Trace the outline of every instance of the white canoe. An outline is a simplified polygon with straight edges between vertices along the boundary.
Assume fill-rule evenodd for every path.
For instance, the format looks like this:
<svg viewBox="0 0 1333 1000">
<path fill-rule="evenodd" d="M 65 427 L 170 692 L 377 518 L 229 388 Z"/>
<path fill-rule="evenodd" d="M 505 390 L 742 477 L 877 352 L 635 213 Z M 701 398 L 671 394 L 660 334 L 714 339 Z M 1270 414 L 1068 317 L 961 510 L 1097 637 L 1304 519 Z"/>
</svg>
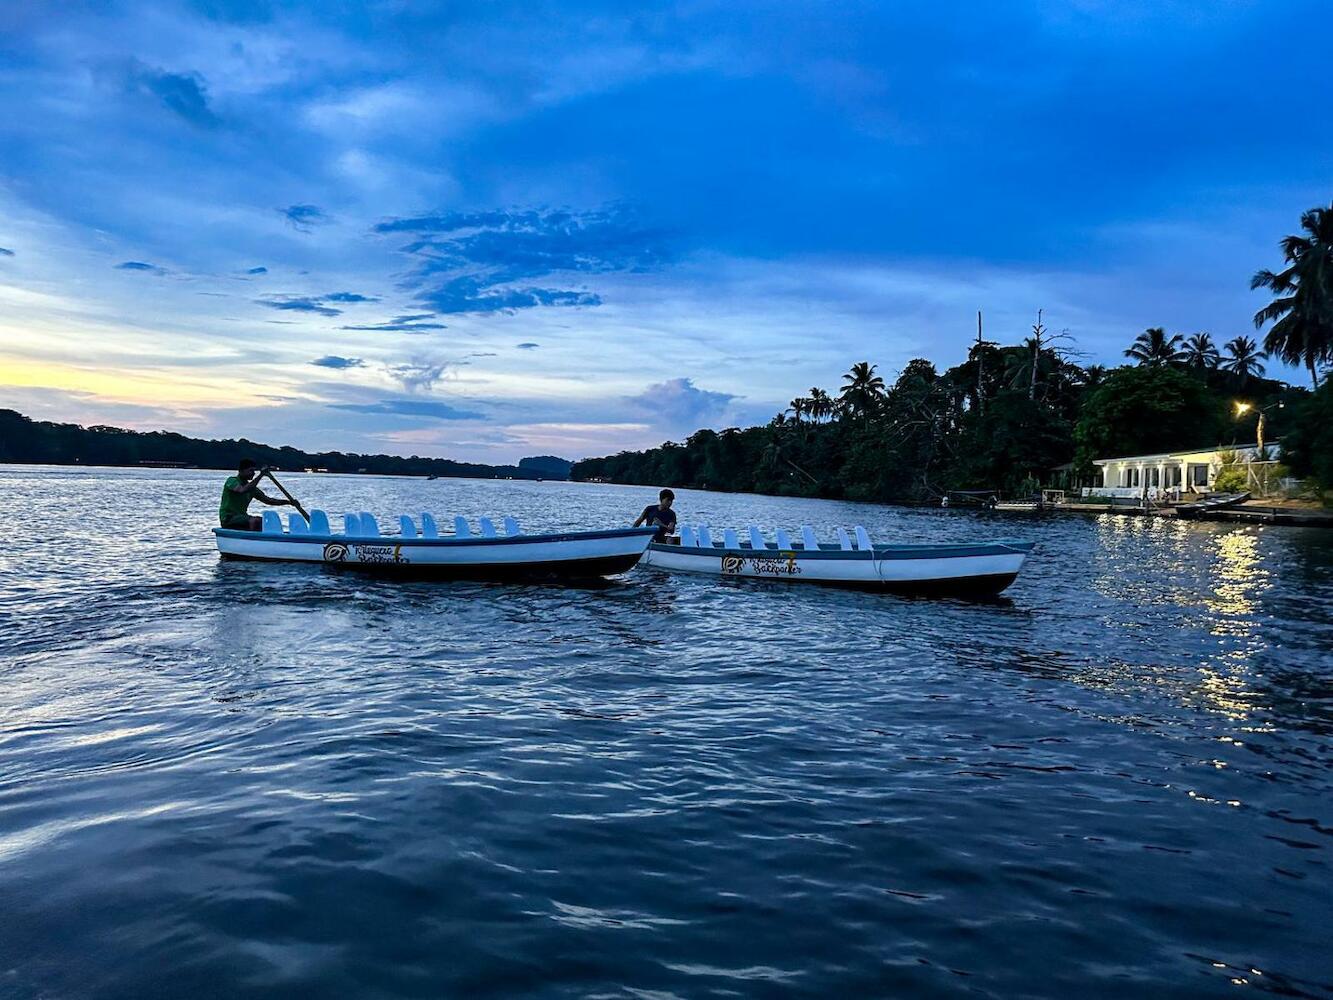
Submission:
<svg viewBox="0 0 1333 1000">
<path fill-rule="evenodd" d="M 382 534 L 369 515 L 347 515 L 345 532 L 334 533 L 324 512 L 312 511 L 310 524 L 295 514 L 290 515 L 286 530 L 274 512 L 265 512 L 263 531 L 213 528 L 219 552 L 224 559 L 315 563 L 403 577 L 457 578 L 468 579 L 595 578 L 627 572 L 639 562 L 655 531 L 651 527 L 526 535 L 519 532 L 511 520 L 512 532 L 498 536 L 484 518 L 482 535 L 461 532 L 450 536 L 436 533 L 431 519 L 418 535 L 410 518 L 401 518 L 404 530 L 411 524 L 414 533 Z"/>
<path fill-rule="evenodd" d="M 757 578 L 858 587 L 913 594 L 985 597 L 997 595 L 1013 582 L 1035 543 L 1005 540 L 984 543 L 892 545 L 871 544 L 863 529 L 857 529 L 855 544 L 841 530 L 841 544 L 819 544 L 808 532 L 810 543 L 783 538 L 788 544 L 782 547 L 758 538 L 756 529 L 751 529 L 749 541 L 739 541 L 734 532 L 727 532 L 723 543 L 714 543 L 705 530 L 681 532 L 680 544 L 652 543 L 641 564 L 662 570 L 697 573 L 733 578 Z"/>
</svg>

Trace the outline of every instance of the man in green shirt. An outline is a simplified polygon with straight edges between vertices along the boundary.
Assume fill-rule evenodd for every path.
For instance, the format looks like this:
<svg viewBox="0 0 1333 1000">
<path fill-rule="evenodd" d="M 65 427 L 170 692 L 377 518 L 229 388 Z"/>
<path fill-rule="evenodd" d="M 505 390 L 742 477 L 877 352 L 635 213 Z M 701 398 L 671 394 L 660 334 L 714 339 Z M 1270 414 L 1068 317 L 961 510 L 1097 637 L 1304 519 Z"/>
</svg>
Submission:
<svg viewBox="0 0 1333 1000">
<path fill-rule="evenodd" d="M 249 504 L 254 499 L 271 506 L 292 506 L 288 500 L 269 497 L 258 489 L 258 480 L 264 470 L 257 469 L 255 461 L 247 459 L 240 461 L 237 475 L 228 478 L 223 487 L 219 512 L 220 525 L 224 528 L 240 530 L 260 531 L 263 519 L 248 513 Z"/>
</svg>

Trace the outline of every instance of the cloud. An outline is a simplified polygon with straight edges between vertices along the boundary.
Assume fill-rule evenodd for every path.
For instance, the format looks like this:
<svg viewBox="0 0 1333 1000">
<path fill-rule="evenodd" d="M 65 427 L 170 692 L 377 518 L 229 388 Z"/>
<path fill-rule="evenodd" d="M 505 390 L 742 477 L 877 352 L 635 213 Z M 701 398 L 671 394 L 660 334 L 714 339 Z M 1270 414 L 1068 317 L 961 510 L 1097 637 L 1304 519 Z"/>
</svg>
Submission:
<svg viewBox="0 0 1333 1000">
<path fill-rule="evenodd" d="M 695 386 L 692 379 L 681 377 L 651 385 L 641 393 L 625 401 L 646 413 L 656 416 L 660 423 L 694 427 L 707 425 L 719 419 L 739 397 L 733 394 L 701 389 Z"/>
<path fill-rule="evenodd" d="M 130 59 L 120 66 L 121 81 L 126 91 L 153 97 L 179 116 L 194 125 L 203 128 L 214 128 L 220 124 L 220 120 L 210 107 L 203 78 L 198 73 L 175 73 L 159 68 L 152 67 L 136 59 Z"/>
<path fill-rule="evenodd" d="M 456 362 L 442 361 L 444 362 L 414 362 L 391 366 L 388 370 L 388 374 L 403 385 L 410 393 L 432 388 L 443 379 Z"/>
<path fill-rule="evenodd" d="M 328 303 L 353 303 L 378 302 L 378 298 L 347 292 L 337 292 L 319 296 L 270 296 L 257 300 L 258 304 L 277 310 L 305 312 L 331 317 L 341 315 L 343 310 L 332 307 Z"/>
<path fill-rule="evenodd" d="M 315 205 L 307 204 L 295 204 L 283 209 L 278 209 L 279 213 L 283 215 L 294 228 L 303 232 L 310 232 L 314 226 L 327 224 L 332 221 L 324 211 Z"/>
<path fill-rule="evenodd" d="M 626 209 L 618 206 L 599 211 L 580 213 L 558 210 L 456 212 L 386 220 L 373 227 L 376 234 L 412 234 L 417 238 L 400 249 L 417 260 L 417 267 L 406 286 L 417 290 L 417 299 L 442 314 L 511 312 L 543 306 L 597 307 L 603 299 L 591 291 L 531 284 L 536 279 L 558 274 L 592 274 L 622 271 L 639 272 L 659 267 L 671 259 L 666 232 L 645 225 Z"/>
<path fill-rule="evenodd" d="M 540 345 L 534 342 L 524 342 L 516 345 L 516 348 L 522 350 L 530 350 L 537 349 Z"/>
<path fill-rule="evenodd" d="M 115 269 L 150 273 L 162 275 L 167 273 L 165 269 L 153 264 L 137 261 L 126 261 L 119 264 L 115 265 Z"/>
<path fill-rule="evenodd" d="M 267 267 L 262 266 L 258 266 L 248 269 L 245 273 L 248 275 L 263 275 L 268 273 Z"/>
<path fill-rule="evenodd" d="M 326 355 L 309 363 L 313 365 L 330 369 L 341 370 L 352 368 L 365 367 L 365 362 L 359 358 L 352 358 L 333 355 Z"/>
<path fill-rule="evenodd" d="M 374 415 L 381 415 L 440 420 L 466 420 L 483 419 L 481 414 L 460 409 L 441 401 L 406 398 L 389 398 L 371 403 L 352 403 L 330 404 L 331 408 L 351 412 Z"/>
<path fill-rule="evenodd" d="M 15 252 L 8 248 L 0 247 L 0 256 L 6 256 L 11 257 L 15 256 Z"/>
</svg>

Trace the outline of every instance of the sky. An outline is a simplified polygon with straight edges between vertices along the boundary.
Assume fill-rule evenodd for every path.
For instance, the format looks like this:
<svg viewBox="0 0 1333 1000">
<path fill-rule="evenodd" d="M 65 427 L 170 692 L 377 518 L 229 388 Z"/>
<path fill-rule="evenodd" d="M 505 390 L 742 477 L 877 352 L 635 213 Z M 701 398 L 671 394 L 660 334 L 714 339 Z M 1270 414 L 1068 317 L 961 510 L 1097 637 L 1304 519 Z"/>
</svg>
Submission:
<svg viewBox="0 0 1333 1000">
<path fill-rule="evenodd" d="M 761 423 L 815 385 L 835 391 L 853 361 L 871 360 L 888 379 L 919 355 L 944 368 L 963 361 L 981 309 L 987 340 L 1020 342 L 1042 308 L 1047 327 L 1068 333 L 1083 363 L 1115 364 L 1143 328 L 1253 337 L 1251 274 L 1281 262 L 1277 244 L 1308 208 L 1333 201 L 1333 88 L 1320 40 L 1333 36 L 1328 0 L 1051 0 L 930 4 L 881 2 L 481 3 L 68 0 L 0 5 L 0 404 L 39 418 L 344 450 L 507 462 L 538 453 L 575 458 L 681 439 L 697 428 Z"/>
</svg>

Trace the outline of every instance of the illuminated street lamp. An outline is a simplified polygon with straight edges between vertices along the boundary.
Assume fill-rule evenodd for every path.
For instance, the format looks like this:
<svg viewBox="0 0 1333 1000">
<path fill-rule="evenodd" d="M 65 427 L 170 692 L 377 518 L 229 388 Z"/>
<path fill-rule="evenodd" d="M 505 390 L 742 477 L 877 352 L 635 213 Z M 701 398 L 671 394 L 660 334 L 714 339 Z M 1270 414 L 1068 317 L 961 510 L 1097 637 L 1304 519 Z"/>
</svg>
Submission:
<svg viewBox="0 0 1333 1000">
<path fill-rule="evenodd" d="M 1265 416 L 1267 411 L 1275 408 L 1282 409 L 1285 405 L 1282 401 L 1257 408 L 1252 403 L 1238 401 L 1234 404 L 1237 420 L 1249 412 L 1257 409 L 1259 416 L 1256 431 L 1257 457 L 1264 455 L 1264 438 Z"/>
</svg>

